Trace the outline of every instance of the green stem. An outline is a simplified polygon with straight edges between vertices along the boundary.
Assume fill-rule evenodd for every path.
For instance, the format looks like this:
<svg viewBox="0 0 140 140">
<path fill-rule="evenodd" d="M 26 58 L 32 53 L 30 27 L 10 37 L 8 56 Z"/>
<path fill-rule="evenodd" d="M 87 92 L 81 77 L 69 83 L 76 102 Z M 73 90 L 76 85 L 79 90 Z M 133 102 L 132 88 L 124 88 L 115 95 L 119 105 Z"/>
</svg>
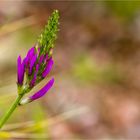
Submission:
<svg viewBox="0 0 140 140">
<path fill-rule="evenodd" d="M 12 105 L 9 109 L 5 114 L 1 120 L 0 121 L 0 129 L 1 129 L 11 115 L 18 105 L 20 101 L 24 94 L 19 94 L 18 96 Z"/>
</svg>

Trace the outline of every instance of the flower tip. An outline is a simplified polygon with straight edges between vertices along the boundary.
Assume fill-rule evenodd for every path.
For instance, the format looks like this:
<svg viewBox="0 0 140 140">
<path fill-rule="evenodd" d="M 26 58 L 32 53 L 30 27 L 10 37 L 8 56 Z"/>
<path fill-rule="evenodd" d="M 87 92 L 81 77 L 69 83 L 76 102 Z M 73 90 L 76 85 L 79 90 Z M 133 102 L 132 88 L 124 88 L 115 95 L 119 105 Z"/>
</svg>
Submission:
<svg viewBox="0 0 140 140">
<path fill-rule="evenodd" d="M 21 64 L 21 56 L 19 55 L 17 59 L 18 64 L 20 62 Z"/>
<path fill-rule="evenodd" d="M 54 80 L 54 79 L 53 77 L 50 81 L 53 86 Z"/>
</svg>

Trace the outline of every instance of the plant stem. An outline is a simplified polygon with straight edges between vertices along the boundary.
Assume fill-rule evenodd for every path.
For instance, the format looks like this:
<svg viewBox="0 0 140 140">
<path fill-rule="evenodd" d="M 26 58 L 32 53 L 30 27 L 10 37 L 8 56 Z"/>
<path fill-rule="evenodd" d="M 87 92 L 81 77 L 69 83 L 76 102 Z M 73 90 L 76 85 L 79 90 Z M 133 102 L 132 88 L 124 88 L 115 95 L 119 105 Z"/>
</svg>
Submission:
<svg viewBox="0 0 140 140">
<path fill-rule="evenodd" d="M 18 96 L 12 105 L 9 109 L 5 114 L 1 120 L 0 121 L 0 129 L 1 129 L 11 115 L 18 105 L 20 101 L 24 94 L 19 94 Z"/>
</svg>

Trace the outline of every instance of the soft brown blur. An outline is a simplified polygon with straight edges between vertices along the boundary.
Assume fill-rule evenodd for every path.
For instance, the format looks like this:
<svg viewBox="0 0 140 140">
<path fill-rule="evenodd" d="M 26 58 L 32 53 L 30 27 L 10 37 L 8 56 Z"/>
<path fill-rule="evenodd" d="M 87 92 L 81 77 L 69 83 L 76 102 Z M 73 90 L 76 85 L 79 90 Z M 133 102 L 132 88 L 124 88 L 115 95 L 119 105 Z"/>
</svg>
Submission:
<svg viewBox="0 0 140 140">
<path fill-rule="evenodd" d="M 119 139 L 140 139 L 140 2 L 127 1 L 123 2 L 102 1 L 86 2 L 43 2 L 27 1 L 25 2 L 21 1 L 9 2 L 0 1 L 0 118 L 9 107 L 16 96 L 16 58 L 20 54 L 24 57 L 29 48 L 33 46 L 47 21 L 48 17 L 54 9 L 60 10 L 60 29 L 54 50 L 53 56 L 55 61 L 53 69 L 51 73 L 40 85 L 44 85 L 52 76 L 55 78 L 55 85 L 46 96 L 39 100 L 19 108 L 15 112 L 5 126 L 5 133 L 0 135 L 0 137 L 5 136 L 12 138 L 22 138 L 26 139 L 30 138 L 39 140 L 41 138 L 54 140 L 95 139 L 95 140 L 104 139 L 112 140 Z M 37 90 L 42 86 L 39 86 L 35 89 Z"/>
</svg>

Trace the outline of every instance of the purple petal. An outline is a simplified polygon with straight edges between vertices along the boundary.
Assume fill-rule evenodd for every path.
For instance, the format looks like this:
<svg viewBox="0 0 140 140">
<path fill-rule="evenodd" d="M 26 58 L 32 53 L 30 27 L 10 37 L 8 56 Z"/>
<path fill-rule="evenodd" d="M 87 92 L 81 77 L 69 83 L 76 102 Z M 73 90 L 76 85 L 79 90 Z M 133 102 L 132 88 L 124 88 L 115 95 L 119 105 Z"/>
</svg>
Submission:
<svg viewBox="0 0 140 140">
<path fill-rule="evenodd" d="M 21 83 L 21 58 L 22 57 L 18 56 L 17 63 L 17 77 L 18 79 L 17 80 L 20 85 Z"/>
<path fill-rule="evenodd" d="M 30 49 L 29 50 L 27 54 L 27 56 L 31 56 L 30 57 L 34 55 L 35 53 L 35 47 L 33 47 Z"/>
<path fill-rule="evenodd" d="M 48 58 L 48 54 L 46 54 L 46 58 L 45 58 L 47 62 Z"/>
<path fill-rule="evenodd" d="M 36 67 L 36 73 L 38 73 L 39 68 L 39 64 L 37 64 Z"/>
<path fill-rule="evenodd" d="M 29 66 L 30 64 L 29 69 L 29 75 L 33 74 L 32 73 L 32 70 L 37 59 L 37 54 L 35 54 L 30 61 L 30 62 Z"/>
<path fill-rule="evenodd" d="M 43 61 L 44 57 L 43 53 L 40 57 L 39 62 L 40 65 Z"/>
<path fill-rule="evenodd" d="M 52 68 L 54 62 L 53 61 L 51 57 L 48 61 L 48 64 L 47 64 L 45 69 L 42 74 L 43 79 L 44 78 L 48 75 Z"/>
<path fill-rule="evenodd" d="M 40 53 L 40 48 L 38 48 L 38 53 Z"/>
<path fill-rule="evenodd" d="M 37 63 L 36 68 L 36 70 L 34 74 L 33 78 L 30 83 L 30 87 L 33 87 L 34 86 L 36 81 L 37 75 L 39 69 L 39 65 Z"/>
<path fill-rule="evenodd" d="M 28 63 L 27 58 L 26 56 L 23 60 L 25 67 L 29 64 L 26 63 Z"/>
<path fill-rule="evenodd" d="M 18 84 L 22 85 L 23 84 L 24 74 L 24 61 L 22 64 L 21 60 L 22 62 L 21 57 L 22 56 L 18 56 L 17 63 L 17 78 Z"/>
<path fill-rule="evenodd" d="M 33 78 L 30 83 L 30 87 L 34 87 L 36 81 L 36 77 L 37 77 L 36 73 L 35 73 Z"/>
<path fill-rule="evenodd" d="M 32 101 L 40 98 L 45 95 L 48 91 L 53 85 L 54 81 L 54 78 L 52 78 L 44 87 L 33 95 L 34 96 L 28 97 L 31 99 L 29 100 L 33 100 Z"/>
<path fill-rule="evenodd" d="M 35 54 L 35 48 L 33 47 L 30 49 L 29 50 L 26 56 L 23 61 L 25 62 L 26 69 L 27 67 L 28 69 L 28 66 L 32 58 Z"/>
</svg>

